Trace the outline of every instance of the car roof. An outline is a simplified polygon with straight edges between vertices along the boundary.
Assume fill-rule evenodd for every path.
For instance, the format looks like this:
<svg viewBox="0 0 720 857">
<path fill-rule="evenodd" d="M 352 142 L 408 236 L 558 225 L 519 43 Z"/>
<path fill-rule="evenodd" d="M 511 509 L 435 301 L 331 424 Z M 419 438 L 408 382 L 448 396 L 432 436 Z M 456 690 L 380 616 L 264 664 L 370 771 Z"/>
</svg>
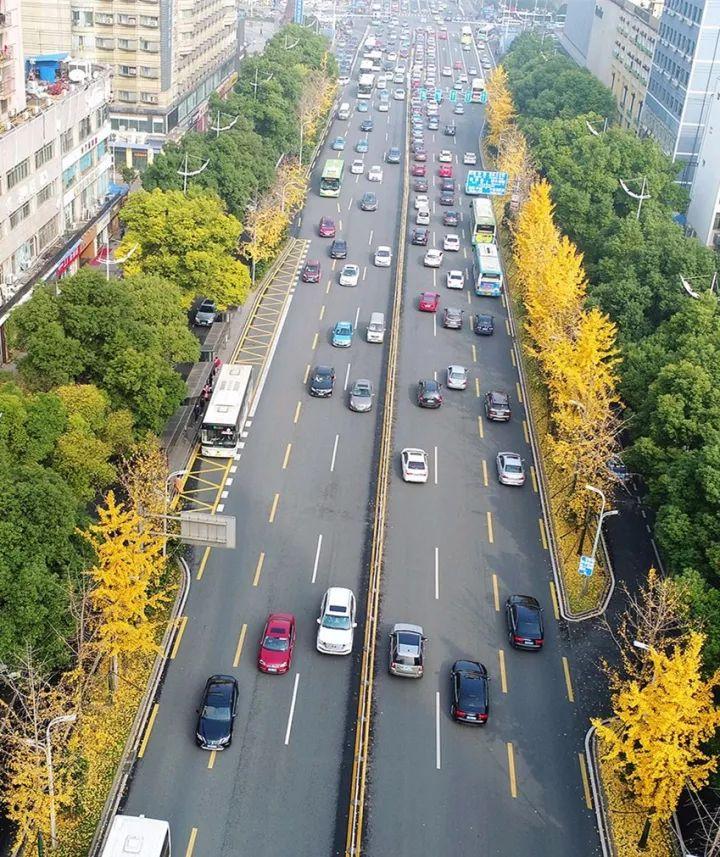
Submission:
<svg viewBox="0 0 720 857">
<path fill-rule="evenodd" d="M 518 453 L 509 451 L 501 452 L 497 454 L 505 459 L 511 461 L 521 461 L 521 457 Z"/>
<path fill-rule="evenodd" d="M 350 589 L 342 587 L 330 587 L 326 592 L 327 607 L 330 608 L 331 602 L 333 607 L 343 606 L 348 610 L 353 595 Z"/>
<path fill-rule="evenodd" d="M 280 613 L 273 613 L 269 615 L 266 624 L 268 633 L 273 634 L 287 634 L 294 621 L 294 617 L 292 614 Z"/>
<path fill-rule="evenodd" d="M 452 364 L 448 366 L 448 372 L 460 372 L 467 373 L 467 368 L 459 364 Z"/>
<path fill-rule="evenodd" d="M 494 400 L 500 402 L 509 402 L 509 394 L 503 391 L 492 390 L 487 394 Z"/>
<path fill-rule="evenodd" d="M 315 368 L 315 373 L 331 373 L 335 370 L 331 367 L 326 365 L 317 365 Z"/>
</svg>

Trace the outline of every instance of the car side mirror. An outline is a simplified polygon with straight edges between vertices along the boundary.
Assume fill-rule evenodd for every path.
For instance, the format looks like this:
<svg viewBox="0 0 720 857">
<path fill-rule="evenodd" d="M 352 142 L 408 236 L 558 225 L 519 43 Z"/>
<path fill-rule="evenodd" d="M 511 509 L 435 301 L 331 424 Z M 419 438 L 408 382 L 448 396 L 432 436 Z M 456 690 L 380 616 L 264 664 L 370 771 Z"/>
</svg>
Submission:
<svg viewBox="0 0 720 857">
<path fill-rule="evenodd" d="M 318 618 L 316 621 L 318 625 L 321 624 L 321 618 Z"/>
<path fill-rule="evenodd" d="M 357 627 L 357 623 L 355 622 L 353 622 L 352 625 L 353 628 L 356 628 Z"/>
</svg>

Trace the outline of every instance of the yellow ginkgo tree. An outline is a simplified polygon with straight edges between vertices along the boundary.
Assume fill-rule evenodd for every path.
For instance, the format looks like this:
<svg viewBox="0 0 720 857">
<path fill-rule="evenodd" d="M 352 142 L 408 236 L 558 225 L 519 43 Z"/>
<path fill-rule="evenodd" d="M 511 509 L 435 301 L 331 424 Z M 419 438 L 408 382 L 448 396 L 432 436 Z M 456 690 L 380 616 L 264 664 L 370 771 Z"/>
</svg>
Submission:
<svg viewBox="0 0 720 857">
<path fill-rule="evenodd" d="M 486 86 L 488 95 L 488 99 L 486 111 L 489 129 L 487 136 L 488 144 L 497 148 L 503 135 L 513 122 L 515 115 L 515 110 L 508 82 L 507 74 L 503 66 L 499 64 L 488 77 Z"/>
</svg>

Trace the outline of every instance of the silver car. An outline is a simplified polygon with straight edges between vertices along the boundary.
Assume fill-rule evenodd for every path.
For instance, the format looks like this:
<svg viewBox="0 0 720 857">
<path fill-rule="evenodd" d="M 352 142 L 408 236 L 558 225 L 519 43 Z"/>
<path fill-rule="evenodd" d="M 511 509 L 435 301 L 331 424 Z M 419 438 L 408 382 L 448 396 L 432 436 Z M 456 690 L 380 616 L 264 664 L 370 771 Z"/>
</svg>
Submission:
<svg viewBox="0 0 720 857">
<path fill-rule="evenodd" d="M 497 454 L 496 461 L 498 478 L 501 484 L 512 486 L 522 486 L 525 481 L 525 476 L 523 460 L 520 455 L 514 452 L 501 452 Z"/>
<path fill-rule="evenodd" d="M 364 379 L 357 379 L 350 390 L 349 401 L 349 409 L 356 412 L 369 412 L 372 408 L 374 393 L 373 386 L 370 380 Z"/>
<path fill-rule="evenodd" d="M 424 645 L 427 639 L 424 635 L 423 629 L 420 625 L 401 623 L 395 623 L 390 634 L 389 661 L 389 672 L 394 676 L 413 678 L 421 678 L 424 671 Z"/>
<path fill-rule="evenodd" d="M 448 389 L 463 390 L 467 388 L 467 369 L 460 365 L 451 365 L 447 367 L 446 380 L 446 385 Z"/>
</svg>

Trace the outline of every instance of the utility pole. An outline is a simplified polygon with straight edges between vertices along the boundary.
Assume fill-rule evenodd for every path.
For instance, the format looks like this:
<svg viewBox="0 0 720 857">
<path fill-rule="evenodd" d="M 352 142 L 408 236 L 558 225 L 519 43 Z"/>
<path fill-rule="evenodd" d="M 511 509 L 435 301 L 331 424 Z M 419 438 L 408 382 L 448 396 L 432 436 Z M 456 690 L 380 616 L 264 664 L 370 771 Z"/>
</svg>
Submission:
<svg viewBox="0 0 720 857">
<path fill-rule="evenodd" d="M 228 115 L 223 113 L 218 109 L 216 121 L 215 125 L 211 126 L 209 129 L 216 132 L 216 138 L 220 136 L 220 133 L 230 130 L 237 122 L 239 118 L 239 115 L 234 118 L 229 124 L 221 127 L 220 124 L 221 116 Z"/>
<path fill-rule="evenodd" d="M 268 82 L 274 77 L 274 73 L 270 73 L 267 78 L 263 81 L 258 81 L 259 70 L 256 66 L 254 78 L 254 82 L 250 84 L 253 88 L 254 94 L 254 100 L 258 99 L 257 98 L 257 93 L 258 87 L 263 85 Z"/>
<path fill-rule="evenodd" d="M 177 174 L 183 176 L 183 191 L 184 195 L 187 195 L 187 190 L 188 178 L 196 176 L 203 172 L 209 164 L 209 159 L 204 162 L 197 170 L 191 171 L 188 168 L 190 155 L 186 152 L 184 160 L 184 165 L 182 170 L 178 170 Z"/>
</svg>

